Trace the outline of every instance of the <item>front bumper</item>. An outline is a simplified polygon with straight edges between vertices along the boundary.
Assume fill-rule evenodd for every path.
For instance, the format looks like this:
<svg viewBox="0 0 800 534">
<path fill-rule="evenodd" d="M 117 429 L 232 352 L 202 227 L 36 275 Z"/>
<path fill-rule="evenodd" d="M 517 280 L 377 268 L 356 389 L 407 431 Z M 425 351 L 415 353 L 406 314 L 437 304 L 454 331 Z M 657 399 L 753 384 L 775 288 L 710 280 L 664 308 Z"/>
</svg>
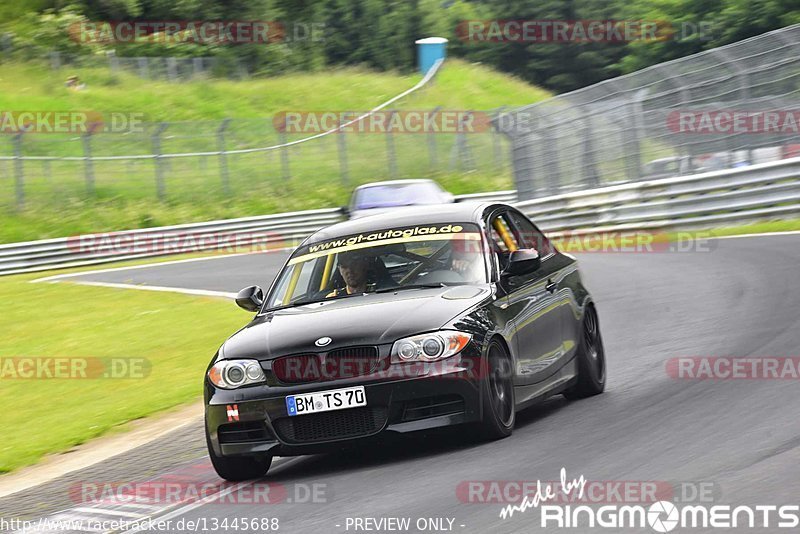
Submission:
<svg viewBox="0 0 800 534">
<path fill-rule="evenodd" d="M 475 370 L 480 359 L 479 352 L 470 356 L 463 352 L 435 365 L 415 366 L 411 372 L 408 364 L 396 364 L 378 376 L 369 376 L 318 383 L 279 387 L 263 385 L 228 391 L 207 386 L 206 423 L 211 445 L 218 456 L 264 454 L 287 456 L 309 454 L 328 451 L 348 442 L 392 432 L 402 433 L 479 421 L 482 417 L 479 378 Z M 364 385 L 367 401 L 367 406 L 312 414 L 288 416 L 285 396 L 355 386 Z M 236 416 L 231 415 L 230 409 L 236 409 Z"/>
</svg>

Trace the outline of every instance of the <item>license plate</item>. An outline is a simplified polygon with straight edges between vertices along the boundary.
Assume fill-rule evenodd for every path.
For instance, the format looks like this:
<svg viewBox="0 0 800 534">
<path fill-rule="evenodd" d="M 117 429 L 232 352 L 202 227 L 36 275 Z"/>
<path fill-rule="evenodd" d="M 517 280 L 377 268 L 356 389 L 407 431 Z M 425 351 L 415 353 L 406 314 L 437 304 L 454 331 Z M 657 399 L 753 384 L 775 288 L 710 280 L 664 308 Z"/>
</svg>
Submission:
<svg viewBox="0 0 800 534">
<path fill-rule="evenodd" d="M 286 396 L 286 404 L 288 415 L 293 416 L 337 410 L 362 406 L 367 406 L 365 391 L 363 386 L 324 391 L 300 395 Z"/>
</svg>

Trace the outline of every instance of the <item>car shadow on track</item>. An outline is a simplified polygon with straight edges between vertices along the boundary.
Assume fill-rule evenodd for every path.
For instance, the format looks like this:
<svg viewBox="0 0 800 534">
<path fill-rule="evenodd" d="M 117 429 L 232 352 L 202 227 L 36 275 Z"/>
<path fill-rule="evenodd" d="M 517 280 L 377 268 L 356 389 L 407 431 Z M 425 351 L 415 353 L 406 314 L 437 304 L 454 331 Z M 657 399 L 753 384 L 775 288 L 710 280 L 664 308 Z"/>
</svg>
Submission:
<svg viewBox="0 0 800 534">
<path fill-rule="evenodd" d="M 482 447 L 491 447 L 495 442 L 483 440 L 470 428 L 465 426 L 421 431 L 409 434 L 392 434 L 382 438 L 360 441 L 336 451 L 324 454 L 311 455 L 274 467 L 265 479 L 271 482 L 295 481 L 301 478 L 336 474 L 342 472 L 350 472 L 382 465 L 395 464 Z M 559 395 L 517 413 L 516 430 L 519 431 L 556 413 L 571 402 Z M 513 435 L 505 440 L 519 439 L 520 435 Z"/>
</svg>

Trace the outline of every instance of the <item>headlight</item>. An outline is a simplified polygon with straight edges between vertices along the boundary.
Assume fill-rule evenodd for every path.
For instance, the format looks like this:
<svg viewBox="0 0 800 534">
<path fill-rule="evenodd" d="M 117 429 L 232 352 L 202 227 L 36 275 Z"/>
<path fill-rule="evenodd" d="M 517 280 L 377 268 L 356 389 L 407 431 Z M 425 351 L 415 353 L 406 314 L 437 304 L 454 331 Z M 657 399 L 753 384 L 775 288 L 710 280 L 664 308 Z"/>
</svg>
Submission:
<svg viewBox="0 0 800 534">
<path fill-rule="evenodd" d="M 208 373 L 209 380 L 216 386 L 223 389 L 234 389 L 243 386 L 257 383 L 264 382 L 266 378 L 260 365 L 257 360 L 221 360 L 212 366 Z"/>
<path fill-rule="evenodd" d="M 432 333 L 419 335 L 401 339 L 395 342 L 392 348 L 391 355 L 391 363 L 398 363 L 418 361 L 431 361 L 443 359 L 454 355 L 461 351 L 471 339 L 471 334 L 455 331 L 441 331 Z"/>
</svg>

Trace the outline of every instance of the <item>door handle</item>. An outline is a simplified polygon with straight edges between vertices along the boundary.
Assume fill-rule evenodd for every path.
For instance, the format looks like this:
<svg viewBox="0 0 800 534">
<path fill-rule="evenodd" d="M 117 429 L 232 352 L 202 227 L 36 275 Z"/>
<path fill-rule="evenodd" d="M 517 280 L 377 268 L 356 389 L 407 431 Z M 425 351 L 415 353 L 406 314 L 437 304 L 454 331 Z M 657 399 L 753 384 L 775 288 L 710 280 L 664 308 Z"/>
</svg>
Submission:
<svg viewBox="0 0 800 534">
<path fill-rule="evenodd" d="M 553 293 L 557 290 L 558 285 L 557 283 L 552 281 L 553 280 L 548 280 L 548 282 L 545 288 L 548 292 Z"/>
</svg>

